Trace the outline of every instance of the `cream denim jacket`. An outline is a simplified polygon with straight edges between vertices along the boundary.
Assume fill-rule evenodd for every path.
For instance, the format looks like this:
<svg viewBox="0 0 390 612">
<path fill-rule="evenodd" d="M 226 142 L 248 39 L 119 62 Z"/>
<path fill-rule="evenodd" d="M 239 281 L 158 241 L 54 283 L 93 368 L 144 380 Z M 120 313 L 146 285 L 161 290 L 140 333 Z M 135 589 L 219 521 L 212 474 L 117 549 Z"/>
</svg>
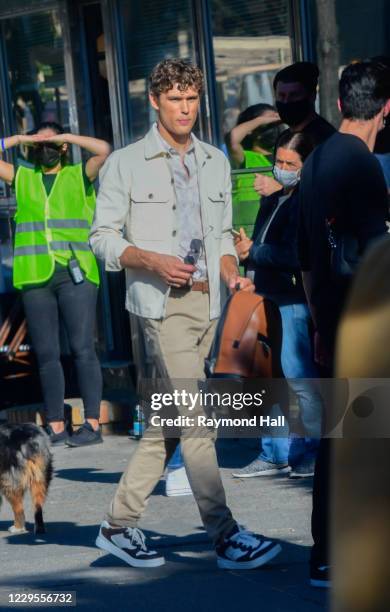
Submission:
<svg viewBox="0 0 390 612">
<path fill-rule="evenodd" d="M 112 153 L 100 171 L 100 184 L 94 221 L 91 229 L 90 242 L 93 251 L 97 257 L 105 261 L 106 271 L 118 271 L 122 269 L 118 258 L 129 245 L 163 254 L 173 254 L 177 252 L 178 224 L 173 180 L 167 160 L 151 129 L 144 138 L 137 142 Z M 232 215 L 230 165 L 224 154 L 214 147 L 200 141 L 193 135 L 198 170 L 201 210 L 210 294 L 210 320 L 220 315 L 221 298 L 220 259 L 222 255 L 236 255 L 231 233 Z M 126 268 L 126 309 L 137 316 L 155 319 L 163 319 L 170 288 L 158 275 L 145 270 Z"/>
</svg>

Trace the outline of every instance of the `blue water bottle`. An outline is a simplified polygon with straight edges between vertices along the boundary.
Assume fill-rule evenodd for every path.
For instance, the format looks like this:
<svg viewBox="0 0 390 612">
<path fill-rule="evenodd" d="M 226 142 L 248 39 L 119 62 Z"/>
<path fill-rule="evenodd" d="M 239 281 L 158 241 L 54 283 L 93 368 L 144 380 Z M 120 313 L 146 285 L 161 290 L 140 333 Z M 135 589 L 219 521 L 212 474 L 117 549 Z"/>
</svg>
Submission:
<svg viewBox="0 0 390 612">
<path fill-rule="evenodd" d="M 143 411 L 140 405 L 136 404 L 134 411 L 133 432 L 133 434 L 134 438 L 138 440 L 142 438 L 144 430 L 144 418 Z"/>
</svg>

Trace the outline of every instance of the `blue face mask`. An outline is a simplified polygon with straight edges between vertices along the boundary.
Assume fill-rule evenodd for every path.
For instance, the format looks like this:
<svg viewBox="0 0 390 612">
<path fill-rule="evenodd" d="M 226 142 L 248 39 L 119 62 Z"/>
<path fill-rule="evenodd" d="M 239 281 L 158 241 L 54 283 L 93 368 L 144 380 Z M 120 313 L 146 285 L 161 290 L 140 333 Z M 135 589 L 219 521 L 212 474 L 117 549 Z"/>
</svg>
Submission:
<svg viewBox="0 0 390 612">
<path fill-rule="evenodd" d="M 297 185 L 300 179 L 300 170 L 292 171 L 281 169 L 277 166 L 274 166 L 273 170 L 273 174 L 276 181 L 280 183 L 284 187 L 289 188 L 293 187 Z"/>
</svg>

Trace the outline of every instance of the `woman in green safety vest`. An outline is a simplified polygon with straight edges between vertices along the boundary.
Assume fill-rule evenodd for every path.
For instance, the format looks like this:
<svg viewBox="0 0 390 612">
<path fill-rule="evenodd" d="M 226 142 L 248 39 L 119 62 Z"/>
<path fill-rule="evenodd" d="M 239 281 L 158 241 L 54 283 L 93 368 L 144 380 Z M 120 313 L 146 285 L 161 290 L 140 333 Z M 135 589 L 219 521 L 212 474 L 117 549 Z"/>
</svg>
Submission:
<svg viewBox="0 0 390 612">
<path fill-rule="evenodd" d="M 99 279 L 97 263 L 88 243 L 89 232 L 95 210 L 95 194 L 93 182 L 110 151 L 110 144 L 98 139 L 65 133 L 61 126 L 53 122 L 44 122 L 30 135 L 17 135 L 0 139 L 1 151 L 20 145 L 28 147 L 32 164 L 20 163 L 16 166 L 0 160 L 0 178 L 13 186 L 16 195 L 15 236 L 13 278 L 14 286 L 21 291 L 29 332 L 38 361 L 47 422 L 47 430 L 53 444 L 66 444 L 70 446 L 82 446 L 102 442 L 99 426 L 99 417 L 102 383 L 101 372 L 94 345 L 95 316 Z M 70 437 L 64 428 L 64 376 L 60 360 L 60 318 L 64 323 L 76 368 L 79 386 L 84 405 L 85 423 Z M 67 148 L 71 145 L 78 145 L 92 155 L 85 164 L 69 164 Z"/>
<path fill-rule="evenodd" d="M 229 154 L 233 168 L 238 169 L 269 167 L 273 166 L 272 153 L 276 141 L 282 129 L 280 118 L 273 106 L 263 103 L 259 103 L 249 107 L 239 114 L 236 126 L 232 129 L 227 139 Z M 258 211 L 260 197 L 253 187 L 255 178 L 255 173 L 234 174 L 232 195 L 233 203 L 233 226 L 237 229 L 243 227 L 248 235 L 253 231 L 255 221 Z"/>
</svg>

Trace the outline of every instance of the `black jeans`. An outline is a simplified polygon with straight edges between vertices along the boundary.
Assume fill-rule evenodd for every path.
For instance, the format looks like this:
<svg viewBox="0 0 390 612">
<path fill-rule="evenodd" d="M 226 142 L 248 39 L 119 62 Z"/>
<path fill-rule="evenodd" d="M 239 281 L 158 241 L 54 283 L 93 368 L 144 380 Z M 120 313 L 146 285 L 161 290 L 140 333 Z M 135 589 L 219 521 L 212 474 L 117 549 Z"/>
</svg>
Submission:
<svg viewBox="0 0 390 612">
<path fill-rule="evenodd" d="M 333 448 L 334 440 L 323 438 L 320 443 L 316 458 L 313 486 L 313 506 L 311 524 L 312 536 L 314 543 L 311 552 L 311 564 L 313 567 L 325 565 L 329 565 L 330 533 L 330 476 L 331 452 Z"/>
<path fill-rule="evenodd" d="M 66 267 L 56 264 L 55 272 L 49 281 L 42 285 L 25 288 L 22 293 L 28 329 L 38 361 L 42 389 L 48 422 L 64 420 L 64 402 L 65 384 L 64 375 L 60 359 L 60 327 L 59 323 L 60 313 L 65 326 L 70 347 L 75 363 L 78 381 L 86 418 L 99 418 L 102 383 L 102 376 L 94 345 L 94 332 L 98 287 L 87 280 L 78 285 L 74 284 Z"/>
</svg>

